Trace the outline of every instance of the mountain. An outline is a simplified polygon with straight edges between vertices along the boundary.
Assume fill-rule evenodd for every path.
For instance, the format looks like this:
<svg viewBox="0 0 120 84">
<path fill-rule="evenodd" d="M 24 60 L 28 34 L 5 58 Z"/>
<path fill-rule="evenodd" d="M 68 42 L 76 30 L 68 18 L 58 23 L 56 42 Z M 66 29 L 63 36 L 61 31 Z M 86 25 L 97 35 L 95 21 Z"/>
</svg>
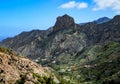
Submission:
<svg viewBox="0 0 120 84">
<path fill-rule="evenodd" d="M 72 28 L 73 27 L 74 29 L 75 25 L 74 19 L 66 14 L 62 16 L 60 16 L 58 17 L 56 22 L 53 28 L 54 33 L 56 31 L 58 31 L 65 28 Z"/>
<path fill-rule="evenodd" d="M 76 24 L 71 16 L 67 15 L 63 15 L 58 17 L 54 26 L 47 30 L 35 30 L 28 32 L 23 32 L 15 37 L 6 39 L 1 42 L 0 41 L 0 46 L 9 48 L 15 51 L 19 54 L 25 56 L 26 56 L 36 62 L 43 65 L 43 66 L 47 66 L 52 67 L 55 71 L 55 73 L 59 74 L 61 77 L 69 82 L 69 84 L 80 84 L 90 83 L 93 84 L 98 84 L 99 81 L 100 83 L 101 84 L 107 84 L 119 82 L 120 84 L 119 77 L 119 60 L 116 59 L 118 59 L 120 55 L 119 50 L 120 46 L 120 15 L 115 16 L 115 17 L 108 21 L 99 24 L 94 22 L 90 22 L 83 25 Z M 114 68 L 112 67 L 110 66 L 114 66 Z M 100 19 L 98 22 L 101 21 Z M 115 79 L 113 78 L 116 77 Z"/>
<path fill-rule="evenodd" d="M 21 56 L 19 56 L 14 52 L 11 50 L 9 50 L 5 48 L 0 48 L 0 84 L 42 84 L 40 83 L 48 84 L 57 84 L 58 82 L 56 83 L 56 81 L 54 81 L 55 77 L 54 74 L 52 77 L 51 75 L 51 71 L 50 69 L 46 67 L 47 68 L 40 66 L 42 65 L 39 65 L 36 63 L 28 59 Z"/>
<path fill-rule="evenodd" d="M 102 17 L 98 19 L 91 22 L 99 24 L 107 22 L 111 20 L 110 18 L 106 17 Z M 84 22 L 86 23 L 81 23 L 78 25 L 83 25 L 87 23 L 90 23 L 88 22 Z"/>
<path fill-rule="evenodd" d="M 28 32 L 22 32 L 22 33 L 18 35 L 13 38 L 5 39 L 7 40 L 2 41 L 1 45 L 4 47 L 4 46 L 12 49 L 23 55 L 27 56 L 32 59 L 37 59 L 39 58 L 40 60 L 40 57 L 49 56 L 51 58 L 50 54 L 52 55 L 54 52 L 54 50 L 51 51 L 51 47 L 54 44 L 51 44 L 51 41 L 55 41 L 58 38 L 60 32 L 59 31 L 59 30 L 62 31 L 65 29 L 66 29 L 70 30 L 69 29 L 71 30 L 67 32 L 69 32 L 74 30 L 74 26 L 77 26 L 74 22 L 73 18 L 67 15 L 64 15 L 64 16 L 57 18 L 57 20 L 55 26 L 53 28 L 53 32 L 48 32 L 49 30 L 50 29 L 46 30 L 35 30 Z M 57 28 L 60 26 L 58 25 L 63 25 L 63 28 L 59 27 L 61 28 Z M 62 36 L 60 40 L 64 39 L 63 38 L 63 36 Z M 66 24 L 69 22 L 70 22 L 70 24 Z M 49 44 L 52 45 L 50 47 L 49 45 Z M 60 20 L 60 24 L 58 24 L 59 22 Z M 71 28 L 67 28 L 69 27 L 71 26 Z M 46 46 L 49 46 L 49 49 L 48 47 Z M 67 35 L 66 37 L 68 37 Z M 62 22 L 64 23 L 61 23 Z M 55 37 L 55 40 L 54 39 Z M 76 40 L 77 42 L 77 39 Z M 50 52 L 52 53 L 49 53 Z"/>
<path fill-rule="evenodd" d="M 104 23 L 110 21 L 111 19 L 107 17 L 103 17 L 98 19 L 94 21 L 92 21 L 98 24 Z"/>
<path fill-rule="evenodd" d="M 0 41 L 4 40 L 6 37 L 1 36 L 0 39 Z"/>
<path fill-rule="evenodd" d="M 85 83 L 90 84 L 88 83 L 93 84 L 119 84 L 120 82 L 120 77 L 119 79 L 120 73 L 120 63 L 119 65 L 120 61 L 119 59 L 120 57 L 120 44 L 115 42 L 109 42 L 108 44 L 104 45 L 97 45 L 99 44 L 90 47 L 86 50 L 87 51 L 81 54 L 83 55 L 80 55 L 85 57 L 83 57 L 78 61 L 81 61 L 81 64 L 76 66 L 74 66 L 75 71 L 70 73 L 68 73 L 75 77 L 74 73 L 75 74 L 77 74 L 76 76 L 80 77 L 79 78 L 80 83 L 78 84 L 87 84 Z M 63 75 L 65 73 L 64 71 Z"/>
</svg>

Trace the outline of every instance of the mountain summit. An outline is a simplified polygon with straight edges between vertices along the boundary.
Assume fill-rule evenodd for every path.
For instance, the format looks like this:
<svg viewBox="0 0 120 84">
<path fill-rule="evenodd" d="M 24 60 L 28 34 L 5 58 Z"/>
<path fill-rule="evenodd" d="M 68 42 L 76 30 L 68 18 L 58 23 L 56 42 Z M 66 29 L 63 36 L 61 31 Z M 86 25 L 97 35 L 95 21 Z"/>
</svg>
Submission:
<svg viewBox="0 0 120 84">
<path fill-rule="evenodd" d="M 53 28 L 53 31 L 58 31 L 62 29 L 70 28 L 75 26 L 75 23 L 73 18 L 66 14 L 62 16 L 60 16 L 58 17 L 56 22 Z"/>
<path fill-rule="evenodd" d="M 120 15 L 116 15 L 111 22 L 112 24 L 116 24 L 114 25 L 120 24 Z"/>
<path fill-rule="evenodd" d="M 98 24 L 104 23 L 110 21 L 111 19 L 107 17 L 103 17 L 98 19 L 94 21 L 92 21 Z"/>
<path fill-rule="evenodd" d="M 111 20 L 111 18 L 106 17 L 102 17 L 96 20 L 92 21 L 91 20 L 92 23 L 101 24 L 107 22 Z M 88 23 L 90 23 L 91 22 L 83 22 L 85 23 L 81 23 L 78 25 L 84 25 Z"/>
</svg>

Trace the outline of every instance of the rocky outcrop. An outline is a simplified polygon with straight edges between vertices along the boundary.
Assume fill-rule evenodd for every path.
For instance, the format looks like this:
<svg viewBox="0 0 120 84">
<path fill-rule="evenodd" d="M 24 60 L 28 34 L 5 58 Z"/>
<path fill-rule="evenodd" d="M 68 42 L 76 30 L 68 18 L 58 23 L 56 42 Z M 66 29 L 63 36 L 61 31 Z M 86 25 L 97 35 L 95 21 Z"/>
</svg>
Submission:
<svg viewBox="0 0 120 84">
<path fill-rule="evenodd" d="M 110 24 L 118 25 L 119 24 L 120 26 L 120 15 L 116 15 L 110 22 L 112 23 Z"/>
<path fill-rule="evenodd" d="M 40 78 L 40 76 L 44 78 L 45 77 L 51 78 L 49 77 L 51 77 L 50 73 L 51 75 L 51 71 L 49 69 L 45 68 L 44 68 L 40 65 L 39 65 L 32 61 L 23 57 L 18 56 L 14 53 L 9 50 L 4 48 L 0 48 L 0 84 L 36 84 L 38 81 L 38 75 Z M 53 77 L 54 79 L 54 76 Z"/>
<path fill-rule="evenodd" d="M 74 19 L 66 14 L 62 16 L 60 16 L 58 17 L 54 27 L 53 28 L 54 33 L 56 31 L 58 31 L 62 29 L 73 28 L 75 27 L 75 24 Z"/>
</svg>

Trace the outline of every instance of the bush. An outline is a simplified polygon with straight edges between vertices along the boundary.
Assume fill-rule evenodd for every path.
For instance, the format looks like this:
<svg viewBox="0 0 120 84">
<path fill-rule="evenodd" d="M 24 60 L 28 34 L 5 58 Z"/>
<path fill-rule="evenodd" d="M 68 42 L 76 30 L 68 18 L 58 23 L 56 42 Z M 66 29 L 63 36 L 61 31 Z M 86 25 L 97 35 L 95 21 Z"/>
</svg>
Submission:
<svg viewBox="0 0 120 84">
<path fill-rule="evenodd" d="M 33 73 L 33 76 L 38 78 L 37 79 L 37 80 L 35 84 L 42 84 L 40 83 L 45 84 L 56 84 L 51 77 L 47 77 L 45 76 L 43 77 L 36 73 Z"/>
<path fill-rule="evenodd" d="M 16 81 L 16 83 L 14 84 L 24 84 L 25 83 L 26 75 L 20 75 L 20 79 Z"/>
</svg>

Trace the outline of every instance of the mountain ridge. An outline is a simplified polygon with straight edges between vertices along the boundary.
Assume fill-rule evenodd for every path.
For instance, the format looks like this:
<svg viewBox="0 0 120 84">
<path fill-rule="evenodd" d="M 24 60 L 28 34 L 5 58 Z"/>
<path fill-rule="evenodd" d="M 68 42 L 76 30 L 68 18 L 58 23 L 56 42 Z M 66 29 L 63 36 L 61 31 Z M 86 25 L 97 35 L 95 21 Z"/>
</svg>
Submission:
<svg viewBox="0 0 120 84">
<path fill-rule="evenodd" d="M 114 37 L 120 38 L 118 33 L 114 33 L 119 31 L 116 31 L 116 29 L 112 28 L 110 28 L 112 27 L 110 26 L 115 24 L 113 24 L 115 22 L 110 22 L 115 20 L 115 18 L 114 18 L 108 22 L 100 24 L 90 23 L 88 23 L 82 26 L 79 26 L 76 24 L 74 22 L 73 18 L 67 15 L 66 15 L 59 17 L 61 22 L 61 18 L 63 20 L 67 18 L 65 17 L 69 18 L 68 21 L 67 20 L 63 23 L 61 24 L 65 24 L 65 29 L 63 25 L 62 29 L 61 27 L 59 27 L 59 24 L 56 24 L 60 21 L 56 22 L 55 26 L 53 26 L 53 30 L 49 32 L 46 30 L 34 30 L 26 33 L 24 32 L 20 34 L 19 35 L 14 37 L 13 39 L 9 39 L 3 40 L 0 44 L 0 45 L 5 46 L 9 48 L 11 48 L 20 53 L 21 52 L 23 51 L 24 54 L 22 55 L 27 55 L 29 58 L 30 52 L 30 51 L 34 51 L 35 48 L 36 52 L 35 52 L 34 53 L 35 56 L 37 53 L 37 52 L 41 52 L 41 55 L 40 53 L 36 56 L 42 55 L 43 55 L 44 52 L 45 53 L 41 48 L 41 47 L 45 47 L 45 45 L 49 45 L 48 44 L 44 44 L 48 41 L 49 44 L 49 41 L 51 42 L 53 38 L 59 38 L 57 37 L 53 37 L 59 34 L 61 32 L 66 31 L 64 32 L 69 31 L 64 35 L 68 35 L 67 34 L 67 33 L 72 32 L 73 35 L 74 33 L 79 35 L 80 34 L 84 34 L 86 35 L 82 38 L 86 38 L 88 43 L 87 45 L 90 45 L 96 43 L 105 43 L 106 42 L 107 44 L 107 41 L 112 40 L 114 39 L 116 42 L 116 39 L 112 37 L 111 37 L 110 33 L 113 33 Z M 69 28 L 69 26 L 72 26 L 68 24 L 68 28 L 66 28 L 67 22 L 69 22 L 70 21 L 72 20 L 73 25 L 74 23 L 73 27 Z M 25 48 L 26 45 L 26 47 L 28 46 L 31 50 Z M 58 29 L 58 32 L 55 35 L 55 31 L 57 31 L 57 30 Z M 59 28 L 57 28 L 56 30 L 56 25 L 58 25 Z M 115 30 L 113 31 L 115 32 L 113 32 L 110 30 Z M 107 40 L 104 42 L 105 38 Z M 108 32 L 107 36 L 106 33 L 106 32 Z M 76 36 L 78 40 L 78 38 L 76 35 L 75 38 Z M 112 24 L 108 25 L 106 24 Z M 117 34 L 118 34 L 118 36 L 116 35 Z M 59 39 L 61 36 L 60 34 L 60 36 Z M 52 53 L 51 50 L 50 52 Z M 76 27 L 75 25 L 76 25 L 77 25 Z M 54 35 L 52 35 L 53 33 Z M 67 37 L 69 36 L 65 36 Z M 117 42 L 119 42 L 118 40 Z M 84 45 L 86 45 L 85 43 Z M 60 31 L 59 29 L 60 28 Z M 119 27 L 118 29 L 119 30 Z M 63 37 L 62 38 L 63 40 Z M 38 45 L 39 44 L 41 45 Z"/>
<path fill-rule="evenodd" d="M 45 66 L 48 66 L 53 68 L 61 77 L 67 79 L 65 80 L 69 80 L 70 84 L 76 84 L 76 81 L 80 82 L 77 84 L 83 84 L 86 82 L 93 84 L 97 84 L 100 80 L 100 84 L 104 84 L 104 82 L 109 84 L 109 82 L 111 83 L 113 79 L 115 83 L 119 75 L 119 69 L 117 65 L 119 66 L 119 60 L 117 60 L 117 56 L 119 58 L 119 52 L 120 45 L 119 47 L 120 41 L 120 16 L 118 15 L 116 16 L 112 19 L 110 21 L 99 24 L 98 24 L 94 22 L 90 22 L 83 25 L 79 25 L 75 23 L 73 18 L 67 15 L 64 15 L 59 17 L 60 22 L 59 20 L 58 22 L 58 18 L 54 26 L 47 30 L 42 31 L 40 30 L 36 30 L 25 33 L 27 32 L 25 32 L 18 35 L 13 38 L 8 39 L 4 40 L 0 43 L 0 46 L 10 48 L 14 50 L 18 53 L 22 55 L 26 56 L 36 62 Z M 111 68 L 107 65 L 111 65 L 113 62 L 112 66 L 115 66 L 114 70 L 113 68 L 111 71 Z M 116 80 L 114 80 L 112 75 L 116 76 Z M 102 69 L 102 67 L 105 72 L 107 72 L 101 75 L 103 73 Z M 106 70 L 105 66 L 106 67 L 108 67 L 108 73 Z M 102 75 L 103 77 L 104 75 L 105 80 L 102 79 Z M 98 69 L 101 69 L 99 73 Z M 113 73 L 112 74 L 112 70 L 115 72 Z M 110 58 L 115 58 L 115 60 Z M 109 81 L 107 78 L 111 79 Z M 110 78 L 108 77 L 112 77 L 112 78 Z"/>
</svg>

